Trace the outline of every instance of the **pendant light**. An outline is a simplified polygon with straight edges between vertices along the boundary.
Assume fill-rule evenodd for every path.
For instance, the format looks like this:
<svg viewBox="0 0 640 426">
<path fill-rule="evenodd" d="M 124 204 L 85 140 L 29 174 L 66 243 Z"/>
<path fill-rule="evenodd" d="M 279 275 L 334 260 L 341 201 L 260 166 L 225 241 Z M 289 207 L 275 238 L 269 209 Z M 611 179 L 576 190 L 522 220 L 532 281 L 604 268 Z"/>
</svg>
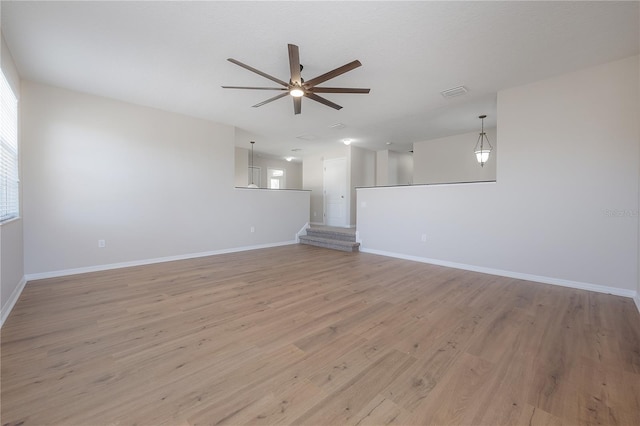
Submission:
<svg viewBox="0 0 640 426">
<path fill-rule="evenodd" d="M 475 150 L 476 158 L 482 167 L 488 161 L 490 153 L 493 148 L 488 139 L 484 130 L 484 118 L 486 118 L 486 115 L 482 115 L 478 117 L 482 120 L 482 125 L 478 140 L 475 146 Z"/>
<path fill-rule="evenodd" d="M 258 186 L 254 183 L 253 178 L 254 174 L 254 170 L 253 163 L 254 165 L 253 158 L 253 153 L 255 141 L 250 141 L 251 145 L 251 165 L 250 169 L 251 177 L 251 182 L 248 186 L 248 188 L 258 188 Z"/>
</svg>

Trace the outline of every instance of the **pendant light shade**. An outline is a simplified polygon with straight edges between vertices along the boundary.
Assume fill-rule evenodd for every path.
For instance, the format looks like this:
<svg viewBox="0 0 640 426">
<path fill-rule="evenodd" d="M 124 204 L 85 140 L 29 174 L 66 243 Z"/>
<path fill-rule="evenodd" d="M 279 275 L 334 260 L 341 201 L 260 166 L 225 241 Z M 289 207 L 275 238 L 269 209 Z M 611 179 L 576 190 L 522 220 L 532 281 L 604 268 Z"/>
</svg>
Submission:
<svg viewBox="0 0 640 426">
<path fill-rule="evenodd" d="M 253 158 L 253 153 L 255 141 L 250 141 L 251 145 L 251 164 L 250 168 L 251 182 L 248 186 L 248 188 L 258 188 L 258 187 L 254 182 L 253 178 L 254 174 L 254 168 L 253 163 L 254 165 Z"/>
<path fill-rule="evenodd" d="M 483 166 L 486 162 L 488 159 L 490 154 L 490 150 L 484 149 L 485 150 L 480 149 L 475 151 L 477 161 Z"/>
<path fill-rule="evenodd" d="M 484 130 L 484 118 L 486 118 L 486 115 L 482 115 L 478 117 L 482 120 L 481 131 L 474 150 L 478 163 L 483 167 L 488 160 L 491 152 L 493 148 L 488 139 Z"/>
</svg>

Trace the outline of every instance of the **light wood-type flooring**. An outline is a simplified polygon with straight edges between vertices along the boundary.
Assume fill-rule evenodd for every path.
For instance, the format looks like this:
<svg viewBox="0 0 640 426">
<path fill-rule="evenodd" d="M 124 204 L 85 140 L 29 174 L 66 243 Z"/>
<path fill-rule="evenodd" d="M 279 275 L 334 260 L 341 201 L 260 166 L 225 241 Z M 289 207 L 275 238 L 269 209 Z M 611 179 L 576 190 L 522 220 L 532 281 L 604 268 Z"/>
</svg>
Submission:
<svg viewBox="0 0 640 426">
<path fill-rule="evenodd" d="M 13 425 L 229 425 L 233 424 L 354 425 L 392 424 L 409 425 L 580 425 L 595 424 L 640 425 L 640 316 L 631 299 L 412 262 L 363 253 L 344 253 L 307 246 L 288 246 L 30 282 L 1 331 L 1 422 Z"/>
</svg>

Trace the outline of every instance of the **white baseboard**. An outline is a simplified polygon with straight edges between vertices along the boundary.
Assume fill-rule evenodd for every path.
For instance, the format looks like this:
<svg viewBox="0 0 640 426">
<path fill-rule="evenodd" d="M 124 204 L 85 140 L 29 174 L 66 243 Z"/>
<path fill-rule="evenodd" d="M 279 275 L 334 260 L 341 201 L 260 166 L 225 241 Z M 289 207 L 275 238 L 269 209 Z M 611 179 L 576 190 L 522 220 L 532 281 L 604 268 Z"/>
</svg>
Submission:
<svg viewBox="0 0 640 426">
<path fill-rule="evenodd" d="M 296 240 L 282 242 L 240 247 L 211 251 L 149 259 L 117 263 L 54 271 L 40 273 L 26 274 L 26 282 L 35 280 L 73 275 L 94 272 L 159 263 L 196 258 L 238 252 L 296 244 Z"/>
<path fill-rule="evenodd" d="M 361 252 L 374 254 L 431 264 L 459 269 L 525 280 L 591 291 L 633 298 L 640 312 L 640 305 L 636 291 L 617 288 L 586 283 L 550 277 L 522 273 L 484 267 L 434 259 L 402 254 L 360 247 Z"/>
<path fill-rule="evenodd" d="M 27 282 L 26 276 L 23 276 L 22 278 L 10 296 L 5 305 L 1 307 L 0 320 L 0 328 L 3 326 L 10 313 L 18 300 Z"/>
<path fill-rule="evenodd" d="M 12 293 L 5 305 L 1 307 L 0 318 L 0 326 L 1 328 L 17 301 L 28 281 L 72 275 L 137 266 L 223 254 L 295 244 L 298 241 L 287 241 L 283 242 L 241 247 L 182 255 L 103 265 L 55 271 L 25 275 Z M 640 313 L 640 294 L 634 291 L 573 281 L 502 270 L 414 256 L 365 248 L 361 247 L 361 252 L 374 254 L 431 264 L 484 273 L 573 288 L 586 290 L 632 298 Z"/>
</svg>

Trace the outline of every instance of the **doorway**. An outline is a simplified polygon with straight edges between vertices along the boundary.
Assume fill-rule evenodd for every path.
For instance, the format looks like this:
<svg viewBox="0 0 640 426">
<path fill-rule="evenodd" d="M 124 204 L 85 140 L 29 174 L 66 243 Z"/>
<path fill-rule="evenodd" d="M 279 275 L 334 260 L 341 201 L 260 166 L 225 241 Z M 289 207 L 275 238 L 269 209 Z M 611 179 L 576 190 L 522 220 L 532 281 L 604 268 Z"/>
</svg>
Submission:
<svg viewBox="0 0 640 426">
<path fill-rule="evenodd" d="M 348 208 L 349 202 L 349 194 L 347 186 L 347 177 L 346 158 L 338 158 L 336 159 L 324 160 L 323 165 L 324 169 L 323 178 L 324 218 L 324 222 L 326 226 L 349 227 L 349 222 Z"/>
</svg>

